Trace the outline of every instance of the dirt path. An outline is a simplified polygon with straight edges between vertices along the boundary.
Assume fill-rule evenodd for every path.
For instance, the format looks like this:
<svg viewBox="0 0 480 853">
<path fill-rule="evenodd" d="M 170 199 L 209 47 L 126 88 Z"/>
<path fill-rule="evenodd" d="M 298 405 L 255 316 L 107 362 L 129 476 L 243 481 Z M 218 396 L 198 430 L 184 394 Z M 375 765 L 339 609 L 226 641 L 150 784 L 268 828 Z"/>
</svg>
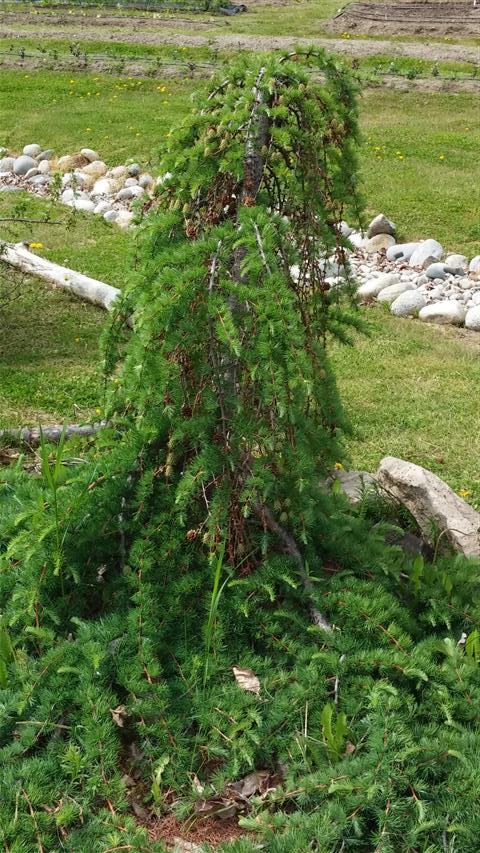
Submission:
<svg viewBox="0 0 480 853">
<path fill-rule="evenodd" d="M 357 57 L 365 57 L 383 54 L 436 61 L 480 62 L 480 47 L 437 43 L 417 43 L 367 39 L 349 40 L 338 38 L 312 38 L 276 37 L 234 34 L 216 35 L 198 35 L 174 31 L 182 28 L 199 30 L 211 27 L 211 23 L 178 18 L 152 18 L 100 16 L 93 21 L 80 16 L 60 14 L 48 16 L 48 23 L 41 20 L 41 15 L 37 16 L 35 22 L 17 14 L 11 16 L 3 15 L 0 27 L 0 38 L 18 39 L 32 37 L 39 39 L 65 39 L 73 42 L 104 41 L 152 46 L 169 45 L 191 47 L 215 47 L 222 50 L 253 50 L 290 49 L 296 45 L 307 46 L 313 44 L 337 53 Z"/>
</svg>

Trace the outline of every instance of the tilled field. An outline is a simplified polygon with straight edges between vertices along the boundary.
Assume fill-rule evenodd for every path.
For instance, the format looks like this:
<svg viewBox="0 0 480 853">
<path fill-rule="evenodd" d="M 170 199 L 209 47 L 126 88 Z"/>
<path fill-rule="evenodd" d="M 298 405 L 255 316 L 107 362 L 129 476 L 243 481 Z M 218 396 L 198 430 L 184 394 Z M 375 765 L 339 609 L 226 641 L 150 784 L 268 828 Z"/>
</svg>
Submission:
<svg viewBox="0 0 480 853">
<path fill-rule="evenodd" d="M 476 37 L 480 36 L 480 3 L 475 8 L 473 0 L 464 0 L 456 2 L 444 2 L 432 0 L 421 1 L 415 0 L 404 0 L 399 3 L 372 3 L 362 2 L 350 4 L 327 25 L 327 29 L 336 32 L 382 35 Z"/>
<path fill-rule="evenodd" d="M 194 20 L 172 16 L 164 17 L 113 16 L 109 15 L 86 16 L 58 14 L 39 10 L 36 15 L 21 13 L 3 14 L 0 19 L 0 38 L 7 39 L 37 38 L 41 43 L 53 39 L 67 40 L 73 43 L 99 41 L 127 44 L 153 46 L 170 45 L 182 47 L 206 47 L 230 51 L 281 50 L 314 44 L 327 50 L 354 57 L 366 57 L 384 54 L 436 61 L 449 61 L 479 63 L 479 47 L 466 44 L 396 42 L 376 38 L 356 39 L 309 37 L 245 35 L 222 31 L 217 33 L 210 32 L 208 21 Z M 346 29 L 343 25 L 337 28 L 341 33 Z"/>
</svg>

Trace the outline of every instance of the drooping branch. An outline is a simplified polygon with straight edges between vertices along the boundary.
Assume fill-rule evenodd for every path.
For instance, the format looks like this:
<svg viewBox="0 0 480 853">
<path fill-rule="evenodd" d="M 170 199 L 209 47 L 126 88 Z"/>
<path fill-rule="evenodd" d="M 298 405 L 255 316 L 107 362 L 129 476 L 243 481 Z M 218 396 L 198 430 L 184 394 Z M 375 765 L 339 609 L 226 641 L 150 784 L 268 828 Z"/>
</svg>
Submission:
<svg viewBox="0 0 480 853">
<path fill-rule="evenodd" d="M 304 589 L 310 600 L 309 610 L 313 623 L 325 631 L 330 632 L 333 630 L 331 626 L 326 619 L 315 606 L 312 599 L 312 595 L 314 590 L 313 584 L 308 576 L 300 550 L 296 542 L 291 535 L 276 520 L 271 510 L 264 504 L 259 503 L 253 507 L 255 512 L 265 526 L 277 536 L 282 543 L 284 552 L 294 560 L 298 567 L 300 576 Z"/>
</svg>

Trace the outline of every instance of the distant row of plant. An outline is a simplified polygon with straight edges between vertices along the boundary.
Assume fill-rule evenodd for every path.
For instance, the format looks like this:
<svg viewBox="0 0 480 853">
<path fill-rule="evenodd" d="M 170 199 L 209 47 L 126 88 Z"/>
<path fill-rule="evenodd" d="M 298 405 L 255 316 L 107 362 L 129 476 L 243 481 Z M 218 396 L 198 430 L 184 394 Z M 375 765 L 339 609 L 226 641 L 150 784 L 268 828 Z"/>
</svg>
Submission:
<svg viewBox="0 0 480 853">
<path fill-rule="evenodd" d="M 37 8 L 55 8 L 59 7 L 66 8 L 72 7 L 87 8 L 103 7 L 114 9 L 126 9 L 152 11 L 183 11 L 198 12 L 213 11 L 222 5 L 221 0 L 116 0 L 72 0 L 34 0 L 31 5 Z M 16 0 L 9 0 L 9 4 L 15 5 Z"/>
<path fill-rule="evenodd" d="M 0 66 L 4 57 L 14 57 L 24 62 L 41 60 L 51 67 L 67 68 L 71 70 L 85 70 L 95 63 L 103 63 L 107 72 L 123 74 L 131 62 L 145 66 L 142 70 L 145 76 L 156 76 L 157 72 L 167 66 L 178 66 L 179 73 L 187 71 L 191 73 L 213 72 L 223 60 L 219 50 L 214 48 L 196 48 L 162 47 L 161 52 L 143 48 L 137 49 L 135 53 L 125 51 L 125 46 L 114 45 L 110 50 L 107 45 L 101 52 L 89 49 L 80 43 L 65 43 L 59 42 L 50 47 L 29 45 L 20 47 L 16 44 L 10 44 L 7 50 L 0 50 Z M 392 60 L 388 57 L 368 57 L 350 60 L 353 70 L 362 76 L 378 78 L 389 77 L 397 77 L 411 80 L 418 79 L 439 78 L 448 80 L 480 79 L 480 64 L 449 62 L 441 63 L 424 60 L 413 60 L 407 57 Z"/>
</svg>

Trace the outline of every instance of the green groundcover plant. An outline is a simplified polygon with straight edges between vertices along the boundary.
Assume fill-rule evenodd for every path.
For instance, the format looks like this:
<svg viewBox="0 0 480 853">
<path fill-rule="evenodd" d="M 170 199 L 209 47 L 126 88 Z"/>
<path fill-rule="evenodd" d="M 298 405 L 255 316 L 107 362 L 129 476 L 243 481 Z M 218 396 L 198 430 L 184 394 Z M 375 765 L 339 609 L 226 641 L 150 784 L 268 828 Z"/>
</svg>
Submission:
<svg viewBox="0 0 480 853">
<path fill-rule="evenodd" d="M 385 544 L 385 526 L 365 500 L 354 510 L 327 480 L 329 473 L 345 455 L 341 439 L 348 429 L 325 348 L 331 335 L 349 342 L 349 330 L 362 326 L 347 283 L 341 287 L 327 282 L 333 267 L 345 264 L 345 241 L 337 224 L 346 216 L 361 218 L 356 156 L 358 142 L 356 94 L 344 67 L 319 51 L 234 64 L 172 136 L 161 184 L 149 217 L 140 228 L 129 286 L 105 338 L 105 376 L 109 426 L 75 456 L 63 441 L 54 453 L 42 442 L 39 475 L 16 469 L 2 473 L 0 491 L 0 839 L 8 853 L 163 851 L 162 843 L 149 840 L 144 821 L 172 810 L 190 820 L 234 810 L 248 834 L 223 846 L 232 853 L 264 849 L 277 853 L 316 851 L 442 851 L 474 853 L 479 838 L 479 565 L 459 557 L 436 555 L 433 565 Z M 270 781 L 245 793 L 245 776 Z M 234 781 L 244 792 L 231 801 Z"/>
</svg>

